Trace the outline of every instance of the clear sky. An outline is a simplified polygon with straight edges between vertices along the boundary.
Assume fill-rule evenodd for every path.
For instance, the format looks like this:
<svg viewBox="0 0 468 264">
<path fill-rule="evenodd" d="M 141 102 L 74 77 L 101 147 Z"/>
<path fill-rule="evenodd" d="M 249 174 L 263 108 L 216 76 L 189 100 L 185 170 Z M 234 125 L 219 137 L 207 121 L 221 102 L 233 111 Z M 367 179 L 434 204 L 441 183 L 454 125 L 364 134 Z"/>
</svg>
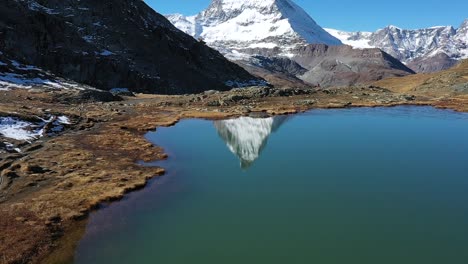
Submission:
<svg viewBox="0 0 468 264">
<path fill-rule="evenodd" d="M 372 31 L 390 25 L 411 29 L 443 25 L 451 25 L 457 28 L 468 16 L 468 0 L 400 0 L 382 1 L 363 0 L 359 1 L 343 0 L 339 1 L 313 0 L 293 0 L 299 5 L 303 7 L 322 27 L 326 27 L 350 31 Z M 181 13 L 185 15 L 193 15 L 206 8 L 212 0 L 144 0 L 158 12 L 164 14 Z"/>
</svg>

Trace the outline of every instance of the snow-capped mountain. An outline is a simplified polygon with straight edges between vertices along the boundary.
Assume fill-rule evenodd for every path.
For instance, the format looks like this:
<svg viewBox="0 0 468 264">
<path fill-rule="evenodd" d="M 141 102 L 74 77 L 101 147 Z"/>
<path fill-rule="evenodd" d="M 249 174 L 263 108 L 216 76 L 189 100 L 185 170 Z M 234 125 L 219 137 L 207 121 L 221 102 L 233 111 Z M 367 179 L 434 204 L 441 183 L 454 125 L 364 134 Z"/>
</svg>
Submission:
<svg viewBox="0 0 468 264">
<path fill-rule="evenodd" d="M 210 6 L 205 10 L 194 16 L 186 17 L 179 14 L 166 16 L 178 28 L 196 38 L 201 39 L 209 46 L 215 48 L 228 58 L 236 62 L 253 74 L 262 77 L 275 86 L 300 87 L 314 85 L 326 86 L 345 85 L 352 85 L 379 80 L 386 77 L 399 76 L 415 73 L 398 61 L 377 49 L 360 51 L 348 46 L 344 46 L 338 38 L 334 37 L 321 27 L 300 7 L 291 0 L 212 0 Z"/>
<path fill-rule="evenodd" d="M 321 27 L 300 7 L 291 0 L 213 0 L 207 9 L 194 16 L 186 17 L 180 14 L 168 15 L 167 18 L 177 27 L 193 37 L 203 39 L 208 45 L 217 49 L 227 56 L 233 58 L 241 57 L 246 54 L 253 54 L 257 50 L 261 50 L 275 54 L 286 54 L 291 50 L 301 45 L 313 43 L 317 44 L 340 45 L 341 41 L 332 36 Z"/>
<path fill-rule="evenodd" d="M 358 48 L 370 48 L 374 47 L 379 48 L 405 63 L 411 68 L 418 72 L 427 72 L 436 71 L 448 68 L 454 65 L 458 60 L 468 58 L 468 19 L 457 29 L 451 26 L 442 26 L 412 30 L 402 29 L 395 26 L 391 26 L 372 32 L 346 32 L 333 29 L 325 29 L 331 34 L 340 39 L 343 43 Z"/>
</svg>

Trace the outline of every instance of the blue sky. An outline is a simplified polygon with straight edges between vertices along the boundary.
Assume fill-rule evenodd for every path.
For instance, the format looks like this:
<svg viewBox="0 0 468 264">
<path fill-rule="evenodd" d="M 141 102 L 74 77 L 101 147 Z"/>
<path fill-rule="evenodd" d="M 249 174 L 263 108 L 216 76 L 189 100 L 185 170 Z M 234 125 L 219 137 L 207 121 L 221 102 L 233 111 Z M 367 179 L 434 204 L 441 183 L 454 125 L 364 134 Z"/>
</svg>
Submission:
<svg viewBox="0 0 468 264">
<path fill-rule="evenodd" d="M 391 24 L 403 28 L 411 29 L 442 25 L 451 25 L 458 27 L 468 15 L 468 0 L 462 0 L 443 1 L 439 0 L 408 0 L 374 1 L 369 0 L 355 1 L 345 0 L 335 2 L 322 0 L 293 0 L 299 5 L 303 7 L 321 26 L 351 31 L 373 31 Z M 163 14 L 180 13 L 187 15 L 193 15 L 206 8 L 212 0 L 144 0 L 158 12 Z"/>
</svg>

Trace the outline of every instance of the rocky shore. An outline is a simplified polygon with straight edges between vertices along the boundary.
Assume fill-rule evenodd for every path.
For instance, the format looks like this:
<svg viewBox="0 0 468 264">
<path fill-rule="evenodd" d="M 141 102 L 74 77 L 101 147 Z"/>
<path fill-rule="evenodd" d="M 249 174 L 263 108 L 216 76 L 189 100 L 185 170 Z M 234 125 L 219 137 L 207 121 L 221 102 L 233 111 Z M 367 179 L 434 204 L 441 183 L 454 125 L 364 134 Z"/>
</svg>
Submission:
<svg viewBox="0 0 468 264">
<path fill-rule="evenodd" d="M 37 91 L 20 89 L 0 92 L 0 117 L 13 117 L 23 120 L 42 120 L 55 116 L 65 116 L 70 120 L 56 133 L 44 132 L 42 136 L 29 142 L 13 140 L 0 136 L 0 142 L 8 142 L 12 147 L 1 146 L 0 163 L 0 263 L 57 263 L 60 258 L 70 257 L 74 246 L 84 230 L 83 222 L 91 211 L 97 209 L 100 203 L 121 199 L 128 192 L 144 187 L 149 179 L 164 174 L 164 168 L 139 166 L 138 161 L 162 160 L 167 157 L 163 149 L 154 146 L 143 138 L 145 133 L 163 126 L 170 126 L 185 118 L 221 119 L 244 115 L 261 116 L 296 113 L 316 108 L 370 107 L 404 105 L 429 105 L 440 108 L 448 108 L 460 111 L 468 111 L 468 94 L 461 93 L 435 97 L 418 93 L 399 93 L 375 86 L 324 89 L 308 88 L 280 88 L 255 87 L 224 92 L 210 91 L 193 95 L 168 96 L 139 94 L 127 97 L 111 96 L 92 92 L 85 96 L 80 92 L 68 90 Z"/>
</svg>

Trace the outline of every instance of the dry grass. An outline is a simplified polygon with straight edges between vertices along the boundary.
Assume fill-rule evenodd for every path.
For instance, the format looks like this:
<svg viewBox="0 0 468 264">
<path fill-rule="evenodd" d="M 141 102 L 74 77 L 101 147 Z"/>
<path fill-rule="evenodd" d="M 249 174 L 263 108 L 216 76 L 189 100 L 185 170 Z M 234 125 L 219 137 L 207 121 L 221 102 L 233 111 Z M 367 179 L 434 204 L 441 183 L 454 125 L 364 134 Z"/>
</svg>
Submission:
<svg viewBox="0 0 468 264">
<path fill-rule="evenodd" d="M 414 75 L 410 75 L 403 77 L 394 77 L 381 80 L 374 83 L 374 85 L 388 89 L 394 92 L 403 93 L 407 93 L 415 89 L 423 84 L 433 76 L 430 74 L 416 74 Z"/>
<path fill-rule="evenodd" d="M 468 60 L 464 60 L 451 69 L 435 73 L 410 75 L 408 76 L 397 78 L 388 78 L 374 83 L 374 85 L 385 88 L 395 92 L 404 93 L 412 92 L 413 93 L 424 93 L 434 95 L 440 95 L 454 92 L 450 89 L 454 85 L 467 82 L 468 76 Z"/>
</svg>

